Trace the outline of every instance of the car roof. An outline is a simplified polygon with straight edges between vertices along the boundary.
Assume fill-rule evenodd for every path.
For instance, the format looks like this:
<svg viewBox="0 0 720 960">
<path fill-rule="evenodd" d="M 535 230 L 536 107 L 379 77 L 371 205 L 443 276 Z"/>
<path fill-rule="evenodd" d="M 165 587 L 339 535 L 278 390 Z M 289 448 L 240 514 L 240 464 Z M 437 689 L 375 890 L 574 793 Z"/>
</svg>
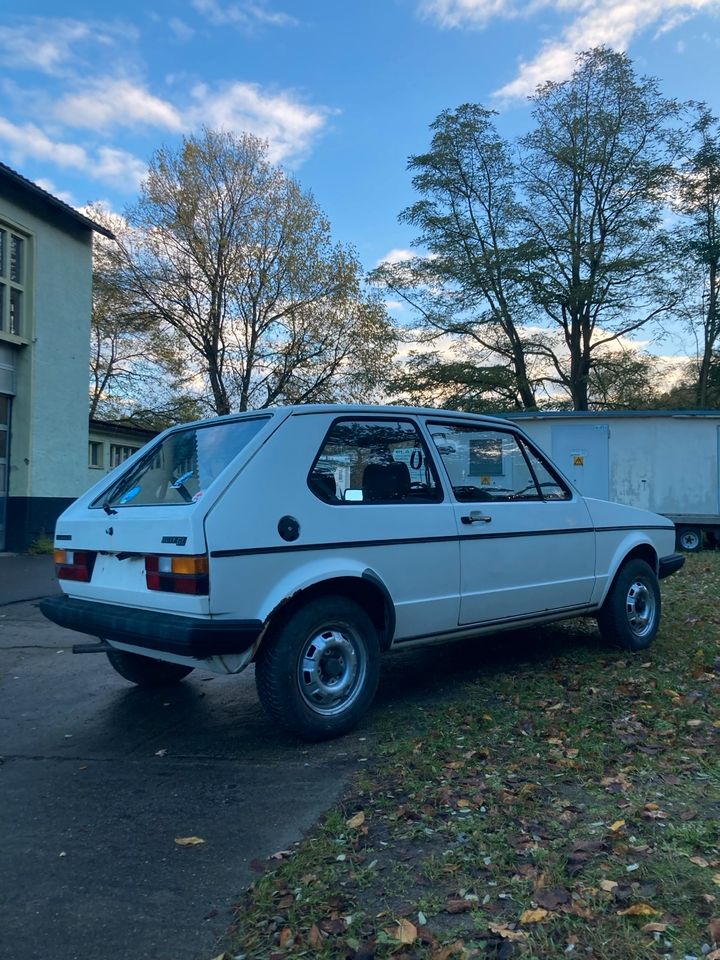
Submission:
<svg viewBox="0 0 720 960">
<path fill-rule="evenodd" d="M 428 416 L 436 418 L 460 418 L 501 427 L 506 430 L 513 427 L 507 420 L 489 415 L 435 408 L 393 405 L 367 404 L 336 404 L 326 403 L 279 406 L 250 410 L 240 413 L 232 413 L 222 416 L 207 418 L 193 423 L 205 425 L 261 416 L 301 416 L 324 415 L 344 416 L 348 415 L 363 416 Z M 191 426 L 190 422 L 171 428 L 176 429 Z"/>
</svg>

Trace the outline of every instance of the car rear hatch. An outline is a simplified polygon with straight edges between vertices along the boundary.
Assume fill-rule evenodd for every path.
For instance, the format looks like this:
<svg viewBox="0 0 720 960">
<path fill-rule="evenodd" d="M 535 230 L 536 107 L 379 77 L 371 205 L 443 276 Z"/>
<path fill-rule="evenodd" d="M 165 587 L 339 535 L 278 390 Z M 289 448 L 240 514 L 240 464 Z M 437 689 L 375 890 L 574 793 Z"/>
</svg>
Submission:
<svg viewBox="0 0 720 960">
<path fill-rule="evenodd" d="M 58 520 L 55 539 L 57 576 L 66 595 L 111 603 L 198 615 L 210 613 L 210 583 L 203 517 L 283 418 L 280 412 L 195 423 L 166 432 L 77 500 Z"/>
</svg>

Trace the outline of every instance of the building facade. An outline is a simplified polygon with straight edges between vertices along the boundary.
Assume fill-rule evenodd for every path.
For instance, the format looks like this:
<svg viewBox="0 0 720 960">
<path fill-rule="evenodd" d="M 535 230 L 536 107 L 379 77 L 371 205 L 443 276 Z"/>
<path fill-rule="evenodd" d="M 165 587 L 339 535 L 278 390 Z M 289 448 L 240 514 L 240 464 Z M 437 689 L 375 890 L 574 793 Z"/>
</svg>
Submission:
<svg viewBox="0 0 720 960">
<path fill-rule="evenodd" d="M 92 236 L 95 231 L 112 238 L 111 233 L 0 162 L 0 550 L 24 550 L 36 537 L 52 534 L 58 514 L 88 486 L 88 376 L 92 278 Z"/>
</svg>

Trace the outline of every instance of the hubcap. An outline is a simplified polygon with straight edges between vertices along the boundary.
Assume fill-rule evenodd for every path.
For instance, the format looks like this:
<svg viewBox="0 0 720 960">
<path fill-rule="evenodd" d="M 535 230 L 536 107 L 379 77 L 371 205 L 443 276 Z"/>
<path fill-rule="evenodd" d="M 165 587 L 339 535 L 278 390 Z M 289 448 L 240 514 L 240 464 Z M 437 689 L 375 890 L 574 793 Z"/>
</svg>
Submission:
<svg viewBox="0 0 720 960">
<path fill-rule="evenodd" d="M 300 692 L 307 705 L 315 712 L 327 716 L 337 714 L 347 709 L 359 695 L 366 670 L 361 641 L 346 627 L 321 630 L 309 640 L 298 662 L 298 679 Z"/>
<path fill-rule="evenodd" d="M 633 633 L 638 637 L 642 637 L 654 628 L 656 613 L 656 600 L 654 594 L 643 581 L 638 579 L 633 582 L 629 588 L 626 600 L 626 613 L 629 626 Z"/>
</svg>

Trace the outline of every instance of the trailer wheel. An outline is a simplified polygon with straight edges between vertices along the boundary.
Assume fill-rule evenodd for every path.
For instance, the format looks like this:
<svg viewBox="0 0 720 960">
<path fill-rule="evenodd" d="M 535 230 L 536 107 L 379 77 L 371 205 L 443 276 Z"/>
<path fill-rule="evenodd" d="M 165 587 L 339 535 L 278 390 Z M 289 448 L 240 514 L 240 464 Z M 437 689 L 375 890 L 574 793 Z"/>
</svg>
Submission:
<svg viewBox="0 0 720 960">
<path fill-rule="evenodd" d="M 147 657 L 140 655 L 118 650 L 107 650 L 107 657 L 114 670 L 125 679 L 140 686 L 158 686 L 174 684 L 180 681 L 192 671 L 193 667 Z"/>
<path fill-rule="evenodd" d="M 676 533 L 676 547 L 686 552 L 699 552 L 702 547 L 702 529 L 695 527 L 678 527 Z"/>
<path fill-rule="evenodd" d="M 255 667 L 256 686 L 260 700 L 271 717 L 281 726 L 307 740 L 317 741 L 342 735 L 352 729 L 369 706 L 376 692 L 379 676 L 380 649 L 377 631 L 369 616 L 354 600 L 338 595 L 328 595 L 311 600 L 277 624 L 260 648 Z"/>
<path fill-rule="evenodd" d="M 649 647 L 658 633 L 661 613 L 661 599 L 658 581 L 655 572 L 644 560 L 634 559 L 624 564 L 617 574 L 598 616 L 598 623 L 601 635 L 607 642 L 614 643 L 627 650 L 638 651 Z"/>
</svg>

